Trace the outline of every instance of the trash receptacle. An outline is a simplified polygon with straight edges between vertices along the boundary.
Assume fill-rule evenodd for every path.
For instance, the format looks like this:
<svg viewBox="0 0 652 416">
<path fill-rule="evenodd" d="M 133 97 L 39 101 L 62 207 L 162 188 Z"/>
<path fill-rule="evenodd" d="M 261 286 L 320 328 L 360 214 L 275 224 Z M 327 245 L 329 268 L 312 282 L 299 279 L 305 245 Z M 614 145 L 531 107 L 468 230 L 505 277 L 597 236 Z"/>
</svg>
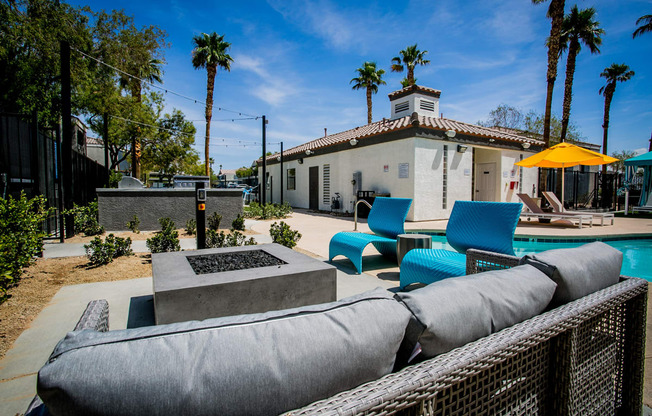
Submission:
<svg viewBox="0 0 652 416">
<path fill-rule="evenodd" d="M 372 206 L 375 198 L 374 195 L 375 191 L 357 191 L 357 201 L 364 200 Z M 358 214 L 358 218 L 368 218 L 369 213 L 371 209 L 365 204 L 357 205 Z"/>
</svg>

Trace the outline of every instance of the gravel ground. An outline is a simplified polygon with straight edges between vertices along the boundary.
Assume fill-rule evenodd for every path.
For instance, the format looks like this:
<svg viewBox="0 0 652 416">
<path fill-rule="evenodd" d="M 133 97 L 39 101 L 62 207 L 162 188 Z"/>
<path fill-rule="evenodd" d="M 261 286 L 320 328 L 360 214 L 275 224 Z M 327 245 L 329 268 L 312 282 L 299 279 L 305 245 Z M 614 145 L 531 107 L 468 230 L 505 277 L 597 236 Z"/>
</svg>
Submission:
<svg viewBox="0 0 652 416">
<path fill-rule="evenodd" d="M 261 250 L 254 250 L 241 253 L 230 253 L 193 256 L 188 257 L 188 261 L 196 274 L 204 274 L 228 271 L 249 269 L 261 267 L 265 267 L 281 265 L 287 263 Z"/>
</svg>

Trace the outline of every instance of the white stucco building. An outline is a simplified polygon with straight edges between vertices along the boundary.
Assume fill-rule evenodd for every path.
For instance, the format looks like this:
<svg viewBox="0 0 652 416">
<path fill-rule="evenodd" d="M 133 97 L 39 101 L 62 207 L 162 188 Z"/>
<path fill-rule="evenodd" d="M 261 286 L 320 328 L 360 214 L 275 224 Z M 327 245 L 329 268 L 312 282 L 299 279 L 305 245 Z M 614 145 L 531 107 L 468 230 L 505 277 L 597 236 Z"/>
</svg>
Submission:
<svg viewBox="0 0 652 416">
<path fill-rule="evenodd" d="M 316 139 L 284 151 L 282 169 L 279 155 L 267 157 L 267 202 L 280 202 L 281 196 L 294 207 L 331 211 L 332 198 L 339 194 L 341 205 L 337 211 L 353 212 L 358 191 L 372 191 L 397 197 L 410 198 L 414 200 L 406 220 L 417 221 L 448 218 L 455 200 L 518 201 L 517 193 L 523 192 L 532 195 L 538 180 L 538 169 L 520 169 L 513 164 L 543 149 L 543 141 L 495 129 L 478 126 L 440 117 L 439 112 L 440 91 L 419 86 L 411 86 L 389 94 L 391 106 L 391 117 L 371 124 Z"/>
</svg>

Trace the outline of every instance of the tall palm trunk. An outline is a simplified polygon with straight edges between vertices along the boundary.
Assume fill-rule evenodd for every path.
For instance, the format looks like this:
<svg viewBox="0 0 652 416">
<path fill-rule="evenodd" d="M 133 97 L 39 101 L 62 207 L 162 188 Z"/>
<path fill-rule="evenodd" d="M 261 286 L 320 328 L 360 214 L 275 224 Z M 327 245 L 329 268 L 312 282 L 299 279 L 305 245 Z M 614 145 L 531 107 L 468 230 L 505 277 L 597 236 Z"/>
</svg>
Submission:
<svg viewBox="0 0 652 416">
<path fill-rule="evenodd" d="M 560 45 L 560 39 L 564 14 L 565 0 L 551 0 L 550 6 L 548 12 L 549 15 L 552 20 L 550 35 L 548 46 L 548 59 L 547 82 L 546 105 L 544 119 L 544 126 L 543 139 L 545 143 L 545 147 L 549 147 L 550 143 L 551 108 L 554 85 L 556 79 Z"/>
<path fill-rule="evenodd" d="M 566 137 L 570 114 L 572 97 L 572 89 L 576 64 L 576 60 L 579 49 L 579 42 L 572 40 L 569 47 L 567 60 L 565 86 L 563 106 L 562 124 L 561 128 L 560 141 L 564 142 Z"/>
<path fill-rule="evenodd" d="M 205 115 L 206 122 L 205 139 L 205 174 L 210 177 L 209 151 L 210 137 L 210 127 L 212 116 L 213 96 L 214 86 L 214 82 L 216 74 L 216 65 L 207 65 L 207 93 Z"/>
<path fill-rule="evenodd" d="M 414 68 L 412 67 L 408 67 L 407 72 L 407 78 L 409 85 L 413 85 L 415 84 L 414 77 Z"/>
<path fill-rule="evenodd" d="M 141 130 L 140 126 L 136 126 L 136 132 L 132 138 L 132 177 L 140 180 L 141 174 L 141 143 L 140 138 Z M 141 87 L 140 82 L 135 82 L 134 86 L 132 90 L 132 96 L 136 101 L 139 105 L 142 101 L 142 91 Z"/>
<path fill-rule="evenodd" d="M 613 96 L 616 86 L 615 82 L 609 84 L 606 86 L 604 95 L 605 97 L 604 113 L 603 128 L 603 140 L 602 153 L 607 154 L 608 135 L 609 119 L 610 107 Z M 605 177 L 607 169 L 607 165 L 602 165 L 602 170 L 603 178 Z"/>
<path fill-rule="evenodd" d="M 368 111 L 368 124 L 372 124 L 372 93 L 371 88 L 367 87 L 366 92 L 367 103 Z"/>
</svg>

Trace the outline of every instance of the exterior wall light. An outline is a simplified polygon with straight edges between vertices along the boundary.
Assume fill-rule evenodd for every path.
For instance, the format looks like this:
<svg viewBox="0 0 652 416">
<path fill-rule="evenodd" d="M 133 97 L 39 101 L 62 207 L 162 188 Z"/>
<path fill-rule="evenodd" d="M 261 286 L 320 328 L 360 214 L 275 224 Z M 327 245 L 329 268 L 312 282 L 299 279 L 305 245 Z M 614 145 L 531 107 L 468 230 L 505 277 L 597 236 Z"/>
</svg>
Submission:
<svg viewBox="0 0 652 416">
<path fill-rule="evenodd" d="M 526 142 L 525 142 L 521 144 L 523 145 L 521 146 L 525 149 L 531 148 L 529 147 L 531 146 L 530 143 Z"/>
<path fill-rule="evenodd" d="M 462 153 L 466 152 L 466 151 L 468 148 L 468 146 L 459 144 L 457 146 L 457 152 Z"/>
<path fill-rule="evenodd" d="M 491 138 L 489 140 L 490 144 L 491 143 L 495 142 L 495 139 Z"/>
<path fill-rule="evenodd" d="M 448 138 L 452 138 L 456 136 L 456 131 L 452 130 L 449 130 L 445 132 L 445 134 Z"/>
<path fill-rule="evenodd" d="M 281 161 L 281 157 L 279 155 L 277 158 L 277 161 L 281 162 L 279 161 Z"/>
<path fill-rule="evenodd" d="M 356 146 L 358 144 L 358 140 L 356 139 L 351 139 L 353 140 L 349 140 L 351 141 L 349 142 L 351 146 Z"/>
<path fill-rule="evenodd" d="M 311 155 L 313 152 L 309 149 L 305 151 L 306 156 L 307 155 Z"/>
<path fill-rule="evenodd" d="M 303 164 L 303 158 L 299 158 L 298 161 L 299 164 Z"/>
</svg>

